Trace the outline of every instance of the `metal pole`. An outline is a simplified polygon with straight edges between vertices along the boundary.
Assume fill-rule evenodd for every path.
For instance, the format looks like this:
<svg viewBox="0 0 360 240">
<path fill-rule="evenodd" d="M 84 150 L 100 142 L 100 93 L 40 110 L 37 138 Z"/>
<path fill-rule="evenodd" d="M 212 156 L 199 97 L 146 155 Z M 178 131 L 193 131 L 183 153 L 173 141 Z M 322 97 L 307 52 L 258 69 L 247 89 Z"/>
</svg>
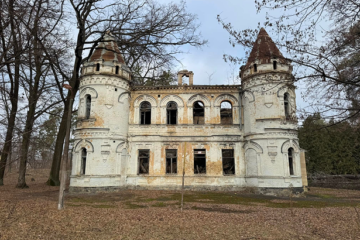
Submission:
<svg viewBox="0 0 360 240">
<path fill-rule="evenodd" d="M 68 113 L 67 118 L 67 126 L 66 130 L 65 143 L 63 155 L 61 163 L 61 179 L 60 184 L 59 195 L 58 210 L 60 210 L 64 209 L 64 195 L 66 182 L 67 172 L 67 166 L 69 147 L 70 131 L 71 127 L 72 103 L 73 101 L 72 92 L 69 101 Z"/>
<path fill-rule="evenodd" d="M 185 164 L 186 148 L 186 141 L 184 145 L 183 158 L 183 171 L 182 182 L 182 186 L 181 201 L 181 212 L 183 209 L 183 202 L 184 188 L 184 184 L 185 168 Z"/>
</svg>

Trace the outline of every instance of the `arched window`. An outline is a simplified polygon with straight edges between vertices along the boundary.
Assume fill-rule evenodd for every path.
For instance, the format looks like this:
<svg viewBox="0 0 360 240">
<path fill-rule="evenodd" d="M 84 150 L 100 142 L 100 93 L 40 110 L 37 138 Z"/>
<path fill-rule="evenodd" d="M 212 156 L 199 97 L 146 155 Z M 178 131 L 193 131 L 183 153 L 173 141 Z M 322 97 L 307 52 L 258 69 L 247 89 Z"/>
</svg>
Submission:
<svg viewBox="0 0 360 240">
<path fill-rule="evenodd" d="M 90 95 L 86 95 L 85 99 L 86 103 L 86 108 L 85 115 L 86 119 L 89 119 L 90 118 L 91 104 L 91 97 Z"/>
<path fill-rule="evenodd" d="M 273 69 L 276 70 L 277 68 L 277 61 L 273 61 Z"/>
<path fill-rule="evenodd" d="M 293 160 L 293 148 L 289 148 L 288 150 L 288 154 L 289 168 L 290 175 L 294 175 Z"/>
<path fill-rule="evenodd" d="M 84 175 L 85 175 L 86 171 L 86 164 L 87 152 L 86 148 L 83 148 L 81 154 L 81 174 Z"/>
<path fill-rule="evenodd" d="M 151 104 L 149 102 L 145 101 L 141 103 L 140 108 L 140 124 L 151 124 Z"/>
<path fill-rule="evenodd" d="M 172 101 L 167 104 L 167 124 L 177 124 L 177 106 L 176 102 L 175 102 Z"/>
<path fill-rule="evenodd" d="M 252 65 L 254 66 L 254 72 L 257 72 L 257 64 Z"/>
<path fill-rule="evenodd" d="M 289 102 L 289 95 L 290 94 L 286 93 L 284 95 L 284 108 L 286 120 L 289 120 L 290 119 Z"/>
<path fill-rule="evenodd" d="M 205 123 L 204 112 L 204 106 L 203 102 L 199 101 L 196 101 L 193 105 L 193 124 L 203 124 Z"/>
<path fill-rule="evenodd" d="M 100 64 L 98 62 L 96 65 L 96 71 L 100 71 Z"/>
<path fill-rule="evenodd" d="M 220 108 L 220 112 L 221 124 L 225 125 L 232 124 L 233 124 L 232 111 L 232 104 L 228 101 L 223 101 L 221 104 Z"/>
<path fill-rule="evenodd" d="M 119 66 L 116 66 L 115 73 L 115 74 L 119 74 Z"/>
</svg>

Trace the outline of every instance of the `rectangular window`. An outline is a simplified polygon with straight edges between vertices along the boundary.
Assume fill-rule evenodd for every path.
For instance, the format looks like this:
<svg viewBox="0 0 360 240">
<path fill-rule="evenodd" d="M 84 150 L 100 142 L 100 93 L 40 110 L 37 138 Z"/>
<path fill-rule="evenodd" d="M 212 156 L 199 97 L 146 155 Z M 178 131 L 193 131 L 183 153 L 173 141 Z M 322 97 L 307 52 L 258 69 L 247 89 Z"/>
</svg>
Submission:
<svg viewBox="0 0 360 240">
<path fill-rule="evenodd" d="M 149 155 L 149 150 L 139 150 L 139 166 L 138 173 L 141 174 L 149 174 Z"/>
<path fill-rule="evenodd" d="M 166 174 L 176 174 L 177 172 L 177 150 L 175 149 L 167 149 L 166 152 Z"/>
<path fill-rule="evenodd" d="M 194 174 L 206 174 L 206 150 L 204 149 L 194 149 Z"/>
<path fill-rule="evenodd" d="M 223 149 L 222 151 L 223 169 L 223 174 L 226 175 L 231 175 L 235 174 L 235 165 L 234 154 L 234 150 L 232 149 Z"/>
</svg>

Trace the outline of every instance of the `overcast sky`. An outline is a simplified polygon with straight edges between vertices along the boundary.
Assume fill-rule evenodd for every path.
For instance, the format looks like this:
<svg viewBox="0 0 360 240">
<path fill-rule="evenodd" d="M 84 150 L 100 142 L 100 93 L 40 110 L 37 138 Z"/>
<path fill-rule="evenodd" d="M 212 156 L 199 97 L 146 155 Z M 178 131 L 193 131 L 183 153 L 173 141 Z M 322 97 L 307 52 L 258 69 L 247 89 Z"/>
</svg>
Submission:
<svg viewBox="0 0 360 240">
<path fill-rule="evenodd" d="M 196 13 L 201 24 L 200 30 L 203 37 L 209 41 L 207 45 L 199 49 L 192 47 L 187 47 L 188 54 L 182 54 L 180 58 L 182 65 L 177 66 L 176 70 L 186 69 L 194 72 L 194 84 L 201 85 L 209 84 L 209 77 L 212 73 L 210 84 L 233 84 L 232 75 L 238 75 L 240 66 L 233 67 L 228 63 L 223 60 L 223 54 L 229 54 L 233 56 L 244 57 L 245 55 L 244 48 L 240 46 L 232 47 L 229 43 L 229 35 L 225 29 L 224 30 L 217 20 L 218 13 L 225 22 L 229 22 L 238 30 L 249 28 L 256 29 L 259 22 L 264 24 L 266 12 L 257 13 L 255 6 L 254 0 L 187 0 L 188 10 L 192 13 Z M 307 104 L 301 98 L 301 92 L 304 88 L 298 84 L 296 91 L 298 108 L 306 107 Z M 281 14 L 281 12 L 269 12 L 270 15 L 275 16 Z M 274 36 L 268 31 L 272 39 L 276 40 L 277 36 Z M 164 3 L 166 0 L 162 0 Z"/>
<path fill-rule="evenodd" d="M 263 22 L 265 14 L 257 14 L 255 7 L 254 0 L 187 0 L 187 5 L 190 12 L 197 14 L 201 25 L 200 30 L 204 39 L 209 40 L 208 44 L 200 49 L 192 47 L 185 48 L 190 53 L 179 56 L 183 65 L 179 65 L 176 70 L 183 68 L 194 72 L 194 84 L 209 84 L 209 77 L 212 73 L 211 84 L 232 84 L 232 74 L 238 75 L 239 70 L 239 66 L 233 67 L 228 63 L 224 62 L 223 58 L 223 54 L 228 54 L 241 57 L 245 55 L 244 50 L 242 46 L 232 47 L 229 43 L 229 35 L 225 29 L 218 23 L 217 18 L 218 13 L 227 22 L 231 22 L 236 29 L 252 28 L 256 30 L 258 22 Z"/>
</svg>

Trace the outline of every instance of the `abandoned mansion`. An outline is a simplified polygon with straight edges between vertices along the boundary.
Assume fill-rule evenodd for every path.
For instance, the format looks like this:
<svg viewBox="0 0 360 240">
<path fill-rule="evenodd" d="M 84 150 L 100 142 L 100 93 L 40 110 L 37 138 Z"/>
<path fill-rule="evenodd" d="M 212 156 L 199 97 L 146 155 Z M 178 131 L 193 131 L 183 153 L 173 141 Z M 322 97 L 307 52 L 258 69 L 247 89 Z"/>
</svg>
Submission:
<svg viewBox="0 0 360 240">
<path fill-rule="evenodd" d="M 162 86 L 138 86 L 132 83 L 132 76 L 121 55 L 114 37 L 109 34 L 105 35 L 81 70 L 78 120 L 74 134 L 75 142 L 73 148 L 70 188 L 75 191 L 117 188 L 181 189 L 183 178 L 185 189 L 236 190 L 252 188 L 265 193 L 291 188 L 301 192 L 307 184 L 304 152 L 299 146 L 297 130 L 295 90 L 291 64 L 283 56 L 265 30 L 261 29 L 246 64 L 240 68 L 241 85 L 195 85 L 193 71 L 183 70 L 178 72 L 178 84 Z M 188 83 L 183 83 L 183 77 L 188 77 Z"/>
</svg>

